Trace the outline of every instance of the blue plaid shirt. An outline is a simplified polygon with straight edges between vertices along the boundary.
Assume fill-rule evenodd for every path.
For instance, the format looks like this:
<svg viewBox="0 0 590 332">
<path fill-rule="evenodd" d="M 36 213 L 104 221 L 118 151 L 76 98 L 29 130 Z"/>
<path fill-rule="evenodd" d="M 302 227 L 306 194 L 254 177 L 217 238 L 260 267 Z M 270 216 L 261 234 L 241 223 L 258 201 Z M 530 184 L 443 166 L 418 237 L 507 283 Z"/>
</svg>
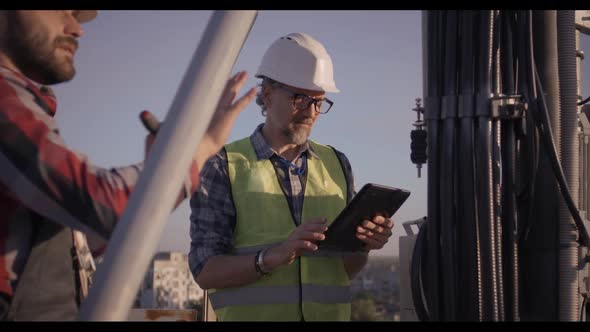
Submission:
<svg viewBox="0 0 590 332">
<path fill-rule="evenodd" d="M 223 148 L 219 153 L 208 161 L 202 169 L 199 189 L 193 193 L 190 202 L 191 209 L 190 224 L 191 245 L 189 255 L 189 264 L 192 274 L 196 277 L 200 272 L 209 258 L 213 256 L 229 254 L 233 246 L 233 233 L 236 222 L 236 209 L 233 201 L 228 173 L 227 155 Z M 307 171 L 301 175 L 292 167 L 280 161 L 281 157 L 271 148 L 264 138 L 261 131 L 264 124 L 260 124 L 250 137 L 253 146 L 258 159 L 269 159 L 274 166 L 284 192 L 288 194 L 287 199 L 292 214 L 297 224 L 301 224 L 301 216 Z M 354 183 L 352 171 L 348 158 L 341 152 L 334 150 L 343 168 L 348 190 L 347 195 L 347 202 L 351 200 L 354 195 Z M 307 154 L 319 159 L 309 144 L 305 144 L 293 163 L 298 167 L 302 167 L 306 162 Z"/>
</svg>

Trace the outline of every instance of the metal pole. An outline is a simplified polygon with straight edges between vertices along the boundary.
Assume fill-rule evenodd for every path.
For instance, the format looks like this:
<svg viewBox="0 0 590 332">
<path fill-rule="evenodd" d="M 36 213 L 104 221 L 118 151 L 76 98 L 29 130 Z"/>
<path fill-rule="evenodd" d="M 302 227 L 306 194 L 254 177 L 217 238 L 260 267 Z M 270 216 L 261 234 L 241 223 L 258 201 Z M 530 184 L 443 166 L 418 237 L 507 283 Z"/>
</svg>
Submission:
<svg viewBox="0 0 590 332">
<path fill-rule="evenodd" d="M 212 16 L 197 48 L 149 156 L 146 161 L 144 169 L 123 215 L 112 236 L 105 255 L 104 266 L 97 271 L 96 281 L 81 309 L 79 316 L 79 320 L 124 320 L 127 316 L 138 288 L 160 239 L 167 218 L 172 210 L 190 166 L 193 154 L 208 126 L 233 66 L 257 16 L 257 11 L 215 11 Z"/>
</svg>

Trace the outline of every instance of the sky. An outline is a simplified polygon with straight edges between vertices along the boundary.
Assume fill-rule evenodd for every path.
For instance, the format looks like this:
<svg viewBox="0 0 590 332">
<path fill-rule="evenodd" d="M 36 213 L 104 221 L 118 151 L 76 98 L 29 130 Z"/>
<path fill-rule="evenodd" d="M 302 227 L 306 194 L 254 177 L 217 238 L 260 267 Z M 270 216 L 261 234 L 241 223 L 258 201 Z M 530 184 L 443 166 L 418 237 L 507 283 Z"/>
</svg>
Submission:
<svg viewBox="0 0 590 332">
<path fill-rule="evenodd" d="M 331 11 L 260 11 L 231 73 L 246 69 L 250 75 L 242 92 L 259 83 L 254 74 L 267 47 L 278 38 L 292 32 L 305 32 L 323 43 L 333 59 L 336 84 L 341 92 L 326 95 L 336 103 L 328 114 L 320 116 L 310 136 L 315 141 L 333 146 L 346 154 L 352 165 L 357 191 L 363 184 L 371 182 L 411 190 L 411 196 L 394 216 L 394 233 L 387 245 L 370 255 L 398 255 L 398 237 L 405 235 L 402 222 L 426 216 L 426 164 L 422 170 L 422 177 L 418 179 L 416 167 L 410 160 L 410 133 L 417 115 L 411 110 L 415 105 L 415 99 L 422 96 L 421 12 L 417 11 Z M 103 168 L 133 164 L 143 159 L 145 132 L 137 115 L 144 109 L 150 110 L 161 119 L 165 118 L 184 74 L 213 11 L 100 11 L 96 19 L 84 25 L 85 33 L 81 39 L 75 61 L 77 73 L 73 81 L 54 86 L 58 101 L 57 123 L 68 146 L 89 156 L 92 163 Z M 190 203 L 186 200 L 171 214 L 157 250 L 188 252 L 190 243 L 189 230 Z M 253 102 L 239 116 L 230 135 L 230 141 L 249 136 L 258 124 L 265 121 L 258 106 Z M 590 72 L 586 67 L 582 80 L 587 82 L 583 95 L 590 96 Z M 582 36 L 582 50 L 590 51 L 589 36 Z"/>
</svg>

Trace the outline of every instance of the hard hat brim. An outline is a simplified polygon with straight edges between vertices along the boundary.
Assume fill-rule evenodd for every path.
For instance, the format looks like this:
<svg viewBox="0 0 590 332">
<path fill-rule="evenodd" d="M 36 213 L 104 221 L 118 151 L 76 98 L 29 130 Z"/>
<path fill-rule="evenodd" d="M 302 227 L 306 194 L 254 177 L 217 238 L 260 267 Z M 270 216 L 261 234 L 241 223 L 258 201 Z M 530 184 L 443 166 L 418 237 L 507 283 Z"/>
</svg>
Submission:
<svg viewBox="0 0 590 332">
<path fill-rule="evenodd" d="M 298 84 L 295 82 L 287 82 L 281 81 L 272 77 L 272 75 L 266 75 L 259 73 L 255 74 L 255 78 L 259 78 L 261 79 L 268 78 L 273 80 L 282 84 L 286 84 L 297 88 L 329 93 L 338 93 L 341 91 L 334 85 L 326 85 L 320 86 L 313 84 L 314 85 Z"/>
<path fill-rule="evenodd" d="M 97 17 L 97 10 L 80 10 L 77 12 L 76 19 L 81 23 L 85 23 L 90 21 Z"/>
</svg>

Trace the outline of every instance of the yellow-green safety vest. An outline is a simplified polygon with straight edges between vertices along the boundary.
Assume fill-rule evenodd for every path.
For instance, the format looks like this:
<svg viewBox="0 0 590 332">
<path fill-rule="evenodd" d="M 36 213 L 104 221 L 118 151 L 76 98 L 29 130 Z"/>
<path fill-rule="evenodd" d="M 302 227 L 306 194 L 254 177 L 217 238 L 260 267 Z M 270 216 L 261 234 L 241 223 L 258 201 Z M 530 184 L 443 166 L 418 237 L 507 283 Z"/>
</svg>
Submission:
<svg viewBox="0 0 590 332">
<path fill-rule="evenodd" d="M 350 321 L 350 281 L 340 253 L 318 251 L 300 257 L 291 264 L 281 266 L 250 284 L 241 287 L 209 290 L 210 298 L 219 321 L 298 321 L 302 319 L 306 321 Z M 233 255 L 251 255 L 262 249 L 274 246 L 286 240 L 296 226 L 272 163 L 267 158 L 259 161 L 249 138 L 245 138 L 226 145 L 230 183 L 237 216 L 233 242 Z M 347 184 L 341 164 L 332 148 L 310 141 L 311 148 L 319 157 L 307 156 L 307 176 L 301 222 L 325 216 L 330 224 L 346 204 Z"/>
</svg>

